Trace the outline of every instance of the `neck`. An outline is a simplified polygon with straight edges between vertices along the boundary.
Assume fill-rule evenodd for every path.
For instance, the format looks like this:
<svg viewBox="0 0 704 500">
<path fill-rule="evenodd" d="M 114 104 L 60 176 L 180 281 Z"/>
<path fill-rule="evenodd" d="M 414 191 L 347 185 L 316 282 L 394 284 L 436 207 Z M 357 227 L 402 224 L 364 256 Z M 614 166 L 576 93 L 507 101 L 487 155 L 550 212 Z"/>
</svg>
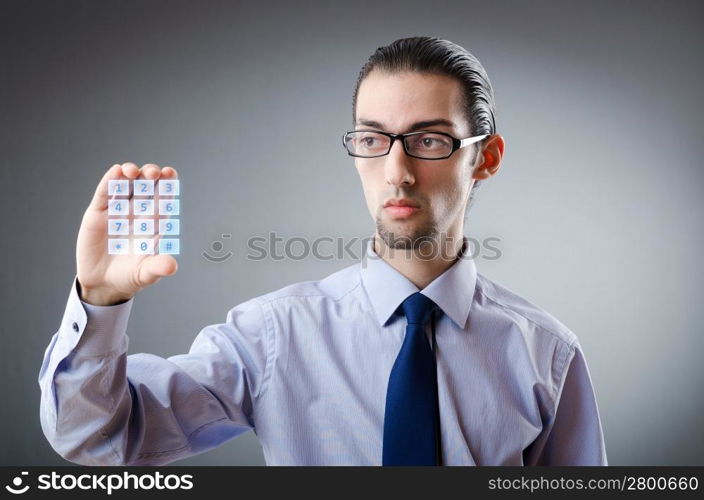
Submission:
<svg viewBox="0 0 704 500">
<path fill-rule="evenodd" d="M 459 230 L 448 234 L 443 234 L 431 243 L 425 243 L 418 249 L 404 249 L 390 248 L 382 238 L 376 232 L 374 238 L 374 251 L 386 262 L 403 275 L 417 287 L 422 290 L 436 278 L 453 265 L 459 257 L 463 244 L 463 232 Z"/>
</svg>

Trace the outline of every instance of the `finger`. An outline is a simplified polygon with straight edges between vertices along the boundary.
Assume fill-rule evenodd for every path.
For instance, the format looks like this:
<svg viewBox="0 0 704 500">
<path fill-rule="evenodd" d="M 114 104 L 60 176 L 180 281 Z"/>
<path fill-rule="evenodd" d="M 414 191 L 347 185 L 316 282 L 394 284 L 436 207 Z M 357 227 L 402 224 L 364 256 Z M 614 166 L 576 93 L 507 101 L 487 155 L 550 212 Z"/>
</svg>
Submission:
<svg viewBox="0 0 704 500">
<path fill-rule="evenodd" d="M 89 206 L 90 209 L 97 210 L 106 210 L 107 208 L 109 198 L 108 189 L 110 180 L 118 180 L 123 178 L 123 170 L 121 164 L 115 164 L 105 173 L 98 185 Z"/>
<path fill-rule="evenodd" d="M 161 169 L 161 174 L 160 178 L 167 179 L 176 179 L 178 178 L 178 174 L 175 168 L 170 166 L 166 166 Z"/>
<path fill-rule="evenodd" d="M 161 169 L 161 173 L 159 181 L 164 180 L 178 180 L 178 173 L 174 167 L 166 166 Z M 155 189 L 155 203 L 159 203 L 159 200 L 164 199 L 174 199 L 176 195 L 161 192 L 161 188 L 159 185 L 159 189 Z M 167 215 L 167 218 L 171 218 L 171 215 Z"/>
<path fill-rule="evenodd" d="M 148 179 L 151 180 L 155 180 L 159 178 L 161 171 L 160 167 L 156 164 L 149 163 L 142 166 L 140 172 L 140 178 Z"/>
<path fill-rule="evenodd" d="M 140 170 L 136 164 L 132 162 L 128 162 L 121 165 L 122 173 L 124 177 L 131 181 L 135 179 L 139 176 Z M 134 196 L 133 190 L 133 186 L 132 181 L 129 184 L 129 193 L 130 193 L 128 198 L 130 203 L 131 203 Z"/>
<path fill-rule="evenodd" d="M 141 261 L 138 271 L 138 282 L 143 286 L 147 286 L 155 283 L 163 277 L 173 275 L 178 269 L 178 264 L 175 258 L 169 255 L 161 254 L 148 257 Z"/>
<path fill-rule="evenodd" d="M 137 193 L 137 187 L 135 184 L 133 192 L 132 201 L 134 209 L 133 215 L 135 220 L 148 219 L 152 219 L 153 215 L 148 213 L 138 212 L 136 209 L 137 204 L 143 202 L 149 202 L 150 199 L 142 198 L 145 194 L 153 200 L 154 196 L 145 191 L 142 193 Z M 158 165 L 149 163 L 143 165 L 139 172 L 138 179 L 144 179 L 152 181 L 156 181 L 160 174 L 160 169 Z M 147 187 L 142 186 L 143 190 Z M 138 196 L 141 198 L 136 198 Z"/>
<path fill-rule="evenodd" d="M 123 175 L 131 180 L 135 179 L 139 174 L 139 169 L 135 163 L 131 162 L 128 162 L 121 165 Z"/>
</svg>

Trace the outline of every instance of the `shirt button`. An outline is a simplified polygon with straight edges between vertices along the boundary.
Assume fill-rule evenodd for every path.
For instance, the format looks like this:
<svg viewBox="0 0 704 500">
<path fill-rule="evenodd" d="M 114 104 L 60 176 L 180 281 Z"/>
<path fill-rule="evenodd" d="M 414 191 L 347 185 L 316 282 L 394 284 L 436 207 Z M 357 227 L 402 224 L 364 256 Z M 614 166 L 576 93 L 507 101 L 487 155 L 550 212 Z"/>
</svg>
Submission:
<svg viewBox="0 0 704 500">
<path fill-rule="evenodd" d="M 75 322 L 73 322 L 72 327 L 74 331 L 74 332 L 78 332 L 79 330 L 79 325 Z"/>
</svg>

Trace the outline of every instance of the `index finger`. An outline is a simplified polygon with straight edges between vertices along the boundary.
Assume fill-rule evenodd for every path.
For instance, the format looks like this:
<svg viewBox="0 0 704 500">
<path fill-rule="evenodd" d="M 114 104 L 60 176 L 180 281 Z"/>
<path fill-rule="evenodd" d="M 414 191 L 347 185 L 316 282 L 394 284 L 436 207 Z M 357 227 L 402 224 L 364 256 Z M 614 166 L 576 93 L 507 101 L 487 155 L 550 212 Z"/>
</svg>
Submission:
<svg viewBox="0 0 704 500">
<path fill-rule="evenodd" d="M 135 164 L 131 163 L 114 164 L 104 175 L 99 183 L 89 206 L 89 209 L 103 211 L 107 209 L 109 198 L 108 188 L 110 180 L 133 179 L 140 173 Z"/>
</svg>

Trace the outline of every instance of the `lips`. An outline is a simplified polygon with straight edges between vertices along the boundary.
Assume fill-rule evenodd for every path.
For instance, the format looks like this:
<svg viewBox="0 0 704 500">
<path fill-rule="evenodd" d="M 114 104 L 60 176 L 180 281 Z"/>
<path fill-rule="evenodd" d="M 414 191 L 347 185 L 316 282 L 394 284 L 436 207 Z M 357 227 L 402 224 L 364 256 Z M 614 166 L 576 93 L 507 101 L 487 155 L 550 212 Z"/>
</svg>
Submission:
<svg viewBox="0 0 704 500">
<path fill-rule="evenodd" d="M 400 219 L 409 217 L 419 210 L 419 206 L 410 200 L 406 199 L 390 199 L 384 205 L 384 210 L 394 218 Z"/>
<path fill-rule="evenodd" d="M 390 207 L 406 207 L 419 208 L 417 204 L 407 199 L 395 199 L 397 198 L 386 201 L 384 208 Z"/>
</svg>

